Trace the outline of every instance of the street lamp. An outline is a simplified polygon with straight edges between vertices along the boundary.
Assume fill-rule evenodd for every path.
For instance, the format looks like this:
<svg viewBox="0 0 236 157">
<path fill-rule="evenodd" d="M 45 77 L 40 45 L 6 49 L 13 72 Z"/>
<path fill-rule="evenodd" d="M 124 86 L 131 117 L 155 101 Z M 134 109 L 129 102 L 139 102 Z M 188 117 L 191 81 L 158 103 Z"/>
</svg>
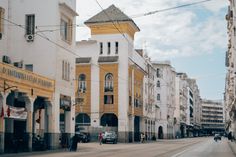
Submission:
<svg viewBox="0 0 236 157">
<path fill-rule="evenodd" d="M 16 86 L 11 86 L 7 84 L 5 80 L 4 81 L 3 86 L 0 86 L 0 88 L 3 88 L 4 93 L 4 95 L 6 91 L 12 88 L 19 88 Z"/>
</svg>

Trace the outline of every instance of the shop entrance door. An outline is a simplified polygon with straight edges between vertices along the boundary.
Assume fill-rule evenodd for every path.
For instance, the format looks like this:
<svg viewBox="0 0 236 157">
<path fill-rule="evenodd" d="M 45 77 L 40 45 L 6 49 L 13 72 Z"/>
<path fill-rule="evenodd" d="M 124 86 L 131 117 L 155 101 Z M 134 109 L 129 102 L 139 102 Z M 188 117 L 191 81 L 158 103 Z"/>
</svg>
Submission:
<svg viewBox="0 0 236 157">
<path fill-rule="evenodd" d="M 14 145 L 15 143 L 17 147 L 17 151 L 20 152 L 22 152 L 27 151 L 28 147 L 28 139 L 26 131 L 26 121 L 20 120 L 14 120 Z"/>
</svg>

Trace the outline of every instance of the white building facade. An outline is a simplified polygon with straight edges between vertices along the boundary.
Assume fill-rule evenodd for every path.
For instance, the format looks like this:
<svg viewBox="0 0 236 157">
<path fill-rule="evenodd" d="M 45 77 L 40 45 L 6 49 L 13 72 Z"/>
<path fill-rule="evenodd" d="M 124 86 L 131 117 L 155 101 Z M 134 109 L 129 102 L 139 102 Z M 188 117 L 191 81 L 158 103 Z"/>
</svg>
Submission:
<svg viewBox="0 0 236 157">
<path fill-rule="evenodd" d="M 47 144 L 47 149 L 53 149 L 57 148 L 61 145 L 68 145 L 68 140 L 71 133 L 74 133 L 74 89 L 75 67 L 75 54 L 72 53 L 75 51 L 75 28 L 73 27 L 75 23 L 75 17 L 79 15 L 75 12 L 76 0 L 50 0 L 46 4 L 39 0 L 23 0 L 19 1 L 9 0 L 1 0 L 0 5 L 0 13 L 1 21 L 0 32 L 1 36 L 0 45 L 0 57 L 5 64 L 9 65 L 13 65 L 18 68 L 17 70 L 28 75 L 32 72 L 36 75 L 40 75 L 54 81 L 52 95 L 47 95 L 46 90 L 44 93 L 36 95 L 38 90 L 32 87 L 30 92 L 21 91 L 21 85 L 18 85 L 18 92 L 26 98 L 29 106 L 30 113 L 26 124 L 22 124 L 16 119 L 4 118 L 5 122 L 2 127 L 5 134 L 12 134 L 12 138 L 15 138 L 15 130 L 18 126 L 22 127 L 22 132 L 26 132 L 30 135 L 29 142 L 29 149 L 32 149 L 32 137 L 39 135 L 44 138 Z M 7 98 L 3 100 L 3 107 L 10 106 L 14 107 L 16 104 L 8 102 L 11 97 L 12 92 L 14 96 L 14 91 L 9 90 L 5 93 L 5 87 L 2 96 Z M 36 83 L 44 84 L 41 82 L 31 81 L 34 87 Z M 12 125 L 12 128 L 7 130 L 6 125 Z M 19 80 L 27 77 L 17 77 L 15 78 Z M 9 148 L 11 144 L 5 142 Z M 8 79 L 4 82 L 10 84 Z M 25 130 L 25 125 L 30 128 Z"/>
<path fill-rule="evenodd" d="M 225 112 L 223 103 L 220 101 L 216 101 L 203 99 L 202 101 L 201 99 L 202 108 L 201 110 L 202 114 L 201 118 L 202 132 L 207 135 L 213 135 L 217 133 L 225 134 Z"/>
<path fill-rule="evenodd" d="M 236 24 L 235 15 L 236 11 L 235 0 L 231 0 L 228 8 L 228 12 L 226 16 L 228 33 L 228 49 L 226 52 L 226 59 L 225 63 L 227 70 L 227 72 L 225 82 L 225 91 L 224 100 L 226 115 L 226 124 L 225 128 L 228 133 L 231 132 L 236 136 L 236 102 L 235 100 L 236 96 L 235 92 L 236 86 L 235 82 L 236 80 L 235 73 L 236 69 L 235 67 L 236 59 L 235 55 L 236 53 L 235 49 L 236 45 L 235 40 Z"/>
<path fill-rule="evenodd" d="M 155 81 L 156 82 L 158 86 L 156 88 L 156 96 L 157 104 L 160 108 L 160 118 L 156 120 L 158 120 L 157 128 L 158 132 L 158 137 L 159 139 L 164 138 L 174 138 L 174 128 L 175 122 L 174 113 L 176 105 L 175 81 L 176 73 L 174 69 L 171 65 L 169 61 L 159 61 L 157 62 L 152 62 L 153 66 L 156 70 Z"/>
</svg>

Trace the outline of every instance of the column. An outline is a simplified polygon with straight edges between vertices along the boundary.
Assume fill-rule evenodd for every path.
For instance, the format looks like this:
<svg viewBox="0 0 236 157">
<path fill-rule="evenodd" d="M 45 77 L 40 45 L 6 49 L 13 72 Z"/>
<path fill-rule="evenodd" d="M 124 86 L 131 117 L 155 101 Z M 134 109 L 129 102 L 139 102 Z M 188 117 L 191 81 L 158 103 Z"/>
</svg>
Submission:
<svg viewBox="0 0 236 157">
<path fill-rule="evenodd" d="M 0 117 L 0 154 L 4 153 L 4 149 L 5 139 L 4 141 L 5 137 L 5 121 L 4 116 L 2 117 Z M 3 93 L 0 93 L 0 110 L 0 114 L 2 114 L 2 108 L 3 106 L 3 111 L 5 112 L 7 108 L 6 105 L 6 99 L 9 93 L 5 93 L 4 95 L 1 95 Z"/>
<path fill-rule="evenodd" d="M 29 100 L 27 101 L 26 101 L 27 117 L 27 121 L 26 132 L 28 136 L 27 135 L 28 139 L 28 150 L 31 151 L 32 151 L 32 146 L 33 130 L 33 126 L 32 128 L 33 122 L 33 112 L 34 102 L 35 98 L 25 98 Z"/>
<path fill-rule="evenodd" d="M 131 130 L 130 130 L 132 135 L 131 142 L 135 141 L 134 140 L 134 117 L 135 119 L 134 115 L 135 117 L 134 112 L 134 68 L 132 68 L 132 75 L 131 77 L 132 81 L 131 82 L 132 86 L 131 84 L 132 90 L 131 88 L 132 92 L 132 96 L 131 94 L 132 100 L 132 109 L 131 122 L 130 127 L 131 125 Z"/>
</svg>

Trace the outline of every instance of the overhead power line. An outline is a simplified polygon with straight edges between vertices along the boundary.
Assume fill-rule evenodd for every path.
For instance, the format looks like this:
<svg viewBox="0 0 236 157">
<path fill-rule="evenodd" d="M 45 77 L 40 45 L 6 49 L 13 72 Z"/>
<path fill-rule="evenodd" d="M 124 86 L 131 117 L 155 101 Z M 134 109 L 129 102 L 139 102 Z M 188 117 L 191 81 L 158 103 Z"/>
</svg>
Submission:
<svg viewBox="0 0 236 157">
<path fill-rule="evenodd" d="M 137 18 L 145 16 L 147 16 L 155 14 L 162 12 L 171 11 L 169 10 L 174 10 L 182 8 L 191 6 L 196 5 L 203 3 L 209 2 L 210 1 L 214 1 L 212 0 L 202 0 L 204 1 L 192 2 L 194 3 L 185 4 L 173 7 L 162 9 L 149 12 L 141 14 L 136 14 L 138 15 L 129 16 L 132 18 Z"/>
<path fill-rule="evenodd" d="M 75 52 L 63 46 L 47 37 L 39 28 L 35 28 L 40 31 L 39 32 L 34 34 L 44 39 L 54 45 L 60 48 L 73 55 L 77 57 L 82 57 L 80 56 Z M 20 24 L 18 24 L 10 20 L 6 19 L 2 17 L 0 20 L 2 19 L 7 22 L 20 28 L 26 30 L 25 26 Z M 110 72 L 107 69 L 103 68 L 97 64 L 91 62 L 91 64 L 97 67 L 105 72 Z M 119 76 L 119 75 L 118 73 L 118 78 L 119 78 L 124 81 L 127 82 L 128 82 L 128 80 Z"/>
</svg>

